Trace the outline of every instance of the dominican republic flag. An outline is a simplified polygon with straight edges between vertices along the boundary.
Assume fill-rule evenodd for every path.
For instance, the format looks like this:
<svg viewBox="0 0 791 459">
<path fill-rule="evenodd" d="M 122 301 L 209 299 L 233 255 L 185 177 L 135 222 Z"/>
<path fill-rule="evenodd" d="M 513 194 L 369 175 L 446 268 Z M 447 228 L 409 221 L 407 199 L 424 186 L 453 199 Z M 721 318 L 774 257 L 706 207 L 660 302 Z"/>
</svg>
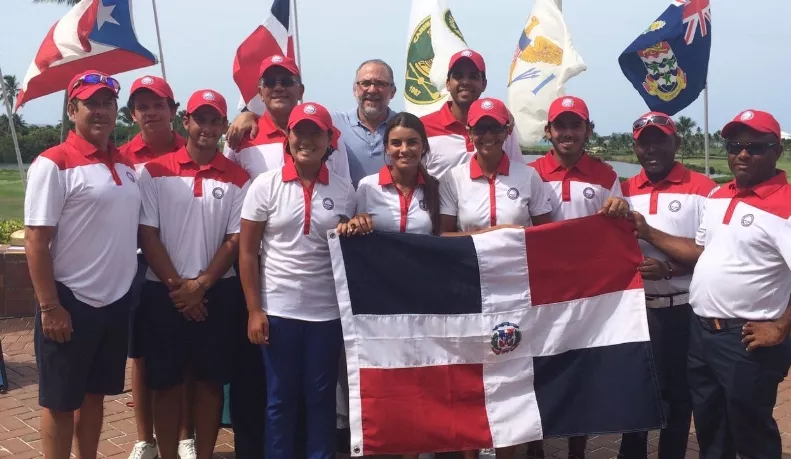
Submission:
<svg viewBox="0 0 791 459">
<path fill-rule="evenodd" d="M 233 78 L 242 96 L 243 103 L 247 105 L 250 110 L 260 114 L 264 111 L 263 103 L 258 96 L 259 67 L 264 58 L 277 54 L 295 58 L 294 45 L 295 26 L 291 6 L 291 0 L 274 0 L 269 16 L 242 43 L 237 50 L 233 67 Z"/>
<path fill-rule="evenodd" d="M 158 61 L 156 57 L 139 43 L 134 28 L 132 10 L 132 0 L 83 0 L 78 3 L 50 29 L 26 75 L 17 100 L 17 109 L 28 101 L 65 89 L 75 74 L 86 70 L 93 69 L 110 74 L 114 74 L 155 65 Z"/>
<path fill-rule="evenodd" d="M 643 257 L 628 221 L 595 216 L 526 229 L 503 229 L 469 237 L 443 237 L 383 232 L 349 238 L 328 234 L 342 323 L 349 380 L 351 447 L 353 456 L 446 451 L 510 446 L 549 437 L 610 433 L 655 429 L 662 424 L 660 395 L 651 352 L 642 280 L 636 270 Z"/>
</svg>

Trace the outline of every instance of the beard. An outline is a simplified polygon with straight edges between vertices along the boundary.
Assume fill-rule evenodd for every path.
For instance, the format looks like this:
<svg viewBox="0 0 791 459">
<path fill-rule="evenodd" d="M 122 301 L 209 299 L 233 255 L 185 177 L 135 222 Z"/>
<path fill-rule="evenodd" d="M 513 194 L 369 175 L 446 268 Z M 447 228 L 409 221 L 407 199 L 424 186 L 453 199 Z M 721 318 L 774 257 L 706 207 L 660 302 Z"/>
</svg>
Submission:
<svg viewBox="0 0 791 459">
<path fill-rule="evenodd" d="M 368 96 L 363 97 L 358 99 L 358 106 L 362 114 L 367 118 L 377 118 L 383 116 L 387 111 L 388 107 L 382 103 L 382 99 Z M 364 104 L 367 101 L 375 102 L 377 104 L 374 106 Z"/>
</svg>

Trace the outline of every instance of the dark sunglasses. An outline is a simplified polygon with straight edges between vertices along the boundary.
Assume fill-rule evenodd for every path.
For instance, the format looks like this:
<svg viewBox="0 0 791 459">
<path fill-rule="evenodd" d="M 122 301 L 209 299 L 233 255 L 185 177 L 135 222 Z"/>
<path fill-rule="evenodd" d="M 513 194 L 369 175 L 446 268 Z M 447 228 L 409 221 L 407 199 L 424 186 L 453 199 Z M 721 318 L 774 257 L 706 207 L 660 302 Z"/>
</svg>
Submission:
<svg viewBox="0 0 791 459">
<path fill-rule="evenodd" d="M 660 126 L 671 125 L 673 124 L 673 120 L 669 117 L 661 115 L 651 115 L 651 116 L 638 119 L 638 120 L 633 123 L 633 131 L 636 131 L 648 125 L 656 125 Z"/>
<path fill-rule="evenodd" d="M 116 79 L 102 75 L 98 74 L 87 74 L 80 77 L 75 83 L 72 88 L 73 89 L 79 86 L 84 85 L 88 85 L 101 84 L 105 85 L 111 89 L 117 94 L 120 92 L 120 83 Z"/>
<path fill-rule="evenodd" d="M 493 134 L 500 134 L 504 133 L 509 126 L 508 124 L 504 125 L 495 124 L 483 125 L 479 125 L 481 124 L 472 127 L 472 131 L 474 135 L 484 135 L 488 132 L 491 132 Z"/>
<path fill-rule="evenodd" d="M 725 149 L 728 154 L 737 155 L 744 151 L 745 151 L 750 155 L 762 155 L 771 149 L 777 146 L 778 142 L 748 142 L 744 143 L 729 141 L 725 145 Z"/>
<path fill-rule="evenodd" d="M 373 85 L 377 89 L 384 89 L 388 88 L 392 83 L 380 80 L 362 80 L 355 83 L 363 89 L 370 89 Z"/>
<path fill-rule="evenodd" d="M 275 88 L 279 84 L 285 88 L 289 88 L 293 86 L 298 83 L 297 79 L 293 77 L 287 77 L 283 78 L 261 78 L 261 85 L 266 88 L 271 89 Z"/>
</svg>

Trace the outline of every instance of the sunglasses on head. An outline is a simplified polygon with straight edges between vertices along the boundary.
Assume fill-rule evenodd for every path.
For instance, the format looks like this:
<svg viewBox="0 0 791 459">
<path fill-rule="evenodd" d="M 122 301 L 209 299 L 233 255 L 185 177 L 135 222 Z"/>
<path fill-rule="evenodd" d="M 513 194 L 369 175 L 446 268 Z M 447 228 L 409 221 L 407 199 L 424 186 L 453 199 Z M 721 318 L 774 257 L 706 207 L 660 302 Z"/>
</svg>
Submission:
<svg viewBox="0 0 791 459">
<path fill-rule="evenodd" d="M 87 74 L 80 77 L 75 83 L 72 88 L 72 89 L 82 85 L 88 85 L 101 84 L 105 85 L 111 89 L 117 94 L 120 92 L 120 83 L 114 78 L 98 74 Z"/>
<path fill-rule="evenodd" d="M 472 127 L 473 134 L 478 135 L 484 135 L 488 132 L 491 132 L 493 134 L 501 134 L 506 131 L 509 125 L 508 124 L 504 125 L 494 124 L 483 125 L 479 124 Z"/>
<path fill-rule="evenodd" d="M 672 125 L 673 121 L 670 117 L 662 115 L 652 115 L 647 117 L 641 118 L 633 123 L 633 131 L 636 131 L 648 125 L 657 125 L 659 126 Z"/>
<path fill-rule="evenodd" d="M 261 85 L 266 88 L 271 89 L 275 88 L 279 84 L 285 88 L 289 88 L 293 86 L 298 83 L 297 79 L 292 76 L 281 78 L 261 78 Z"/>
<path fill-rule="evenodd" d="M 728 141 L 725 145 L 725 149 L 728 154 L 737 155 L 744 151 L 745 151 L 750 155 L 763 155 L 778 145 L 778 142 L 748 142 L 742 143 L 738 142 Z"/>
</svg>

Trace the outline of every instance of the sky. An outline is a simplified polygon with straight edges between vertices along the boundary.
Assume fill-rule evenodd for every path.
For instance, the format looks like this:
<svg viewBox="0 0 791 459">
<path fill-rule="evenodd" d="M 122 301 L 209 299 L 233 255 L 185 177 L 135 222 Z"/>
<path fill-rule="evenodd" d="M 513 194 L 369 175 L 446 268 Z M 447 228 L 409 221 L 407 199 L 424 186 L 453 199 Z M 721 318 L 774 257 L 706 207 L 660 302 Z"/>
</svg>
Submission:
<svg viewBox="0 0 791 459">
<path fill-rule="evenodd" d="M 791 4 L 789 0 L 711 0 L 713 23 L 712 48 L 709 71 L 709 132 L 715 132 L 742 110 L 750 108 L 773 112 L 786 132 L 791 130 L 791 94 L 789 90 L 791 30 L 788 26 Z M 355 107 L 352 89 L 356 67 L 366 59 L 381 58 L 393 66 L 399 91 L 390 106 L 396 110 L 403 109 L 403 82 L 410 0 L 297 0 L 302 76 L 306 87 L 305 100 L 318 102 L 341 112 Z M 585 98 L 598 133 L 627 132 L 634 120 L 647 110 L 643 100 L 623 75 L 617 63 L 618 55 L 667 8 L 670 0 L 563 0 L 563 12 L 576 48 L 589 69 L 568 82 L 565 93 Z M 240 96 L 231 76 L 235 48 L 266 18 L 272 0 L 157 0 L 167 78 L 182 106 L 193 91 L 208 88 L 220 91 L 234 108 Z M 485 56 L 489 83 L 485 95 L 505 99 L 507 74 L 516 44 L 534 0 L 447 0 L 468 45 Z M 14 5 L 3 9 L 3 26 L 0 32 L 0 66 L 4 74 L 15 74 L 21 82 L 48 29 L 68 10 L 68 6 L 33 4 L 31 0 L 3 0 Z M 31 101 L 19 111 L 28 123 L 56 124 L 60 118 L 63 92 Z M 140 43 L 158 55 L 151 0 L 134 0 L 134 23 Z M 122 101 L 133 80 L 145 74 L 161 75 L 158 65 L 117 75 L 122 87 Z M 676 116 L 688 116 L 703 127 L 704 109 L 702 96 Z"/>
</svg>

